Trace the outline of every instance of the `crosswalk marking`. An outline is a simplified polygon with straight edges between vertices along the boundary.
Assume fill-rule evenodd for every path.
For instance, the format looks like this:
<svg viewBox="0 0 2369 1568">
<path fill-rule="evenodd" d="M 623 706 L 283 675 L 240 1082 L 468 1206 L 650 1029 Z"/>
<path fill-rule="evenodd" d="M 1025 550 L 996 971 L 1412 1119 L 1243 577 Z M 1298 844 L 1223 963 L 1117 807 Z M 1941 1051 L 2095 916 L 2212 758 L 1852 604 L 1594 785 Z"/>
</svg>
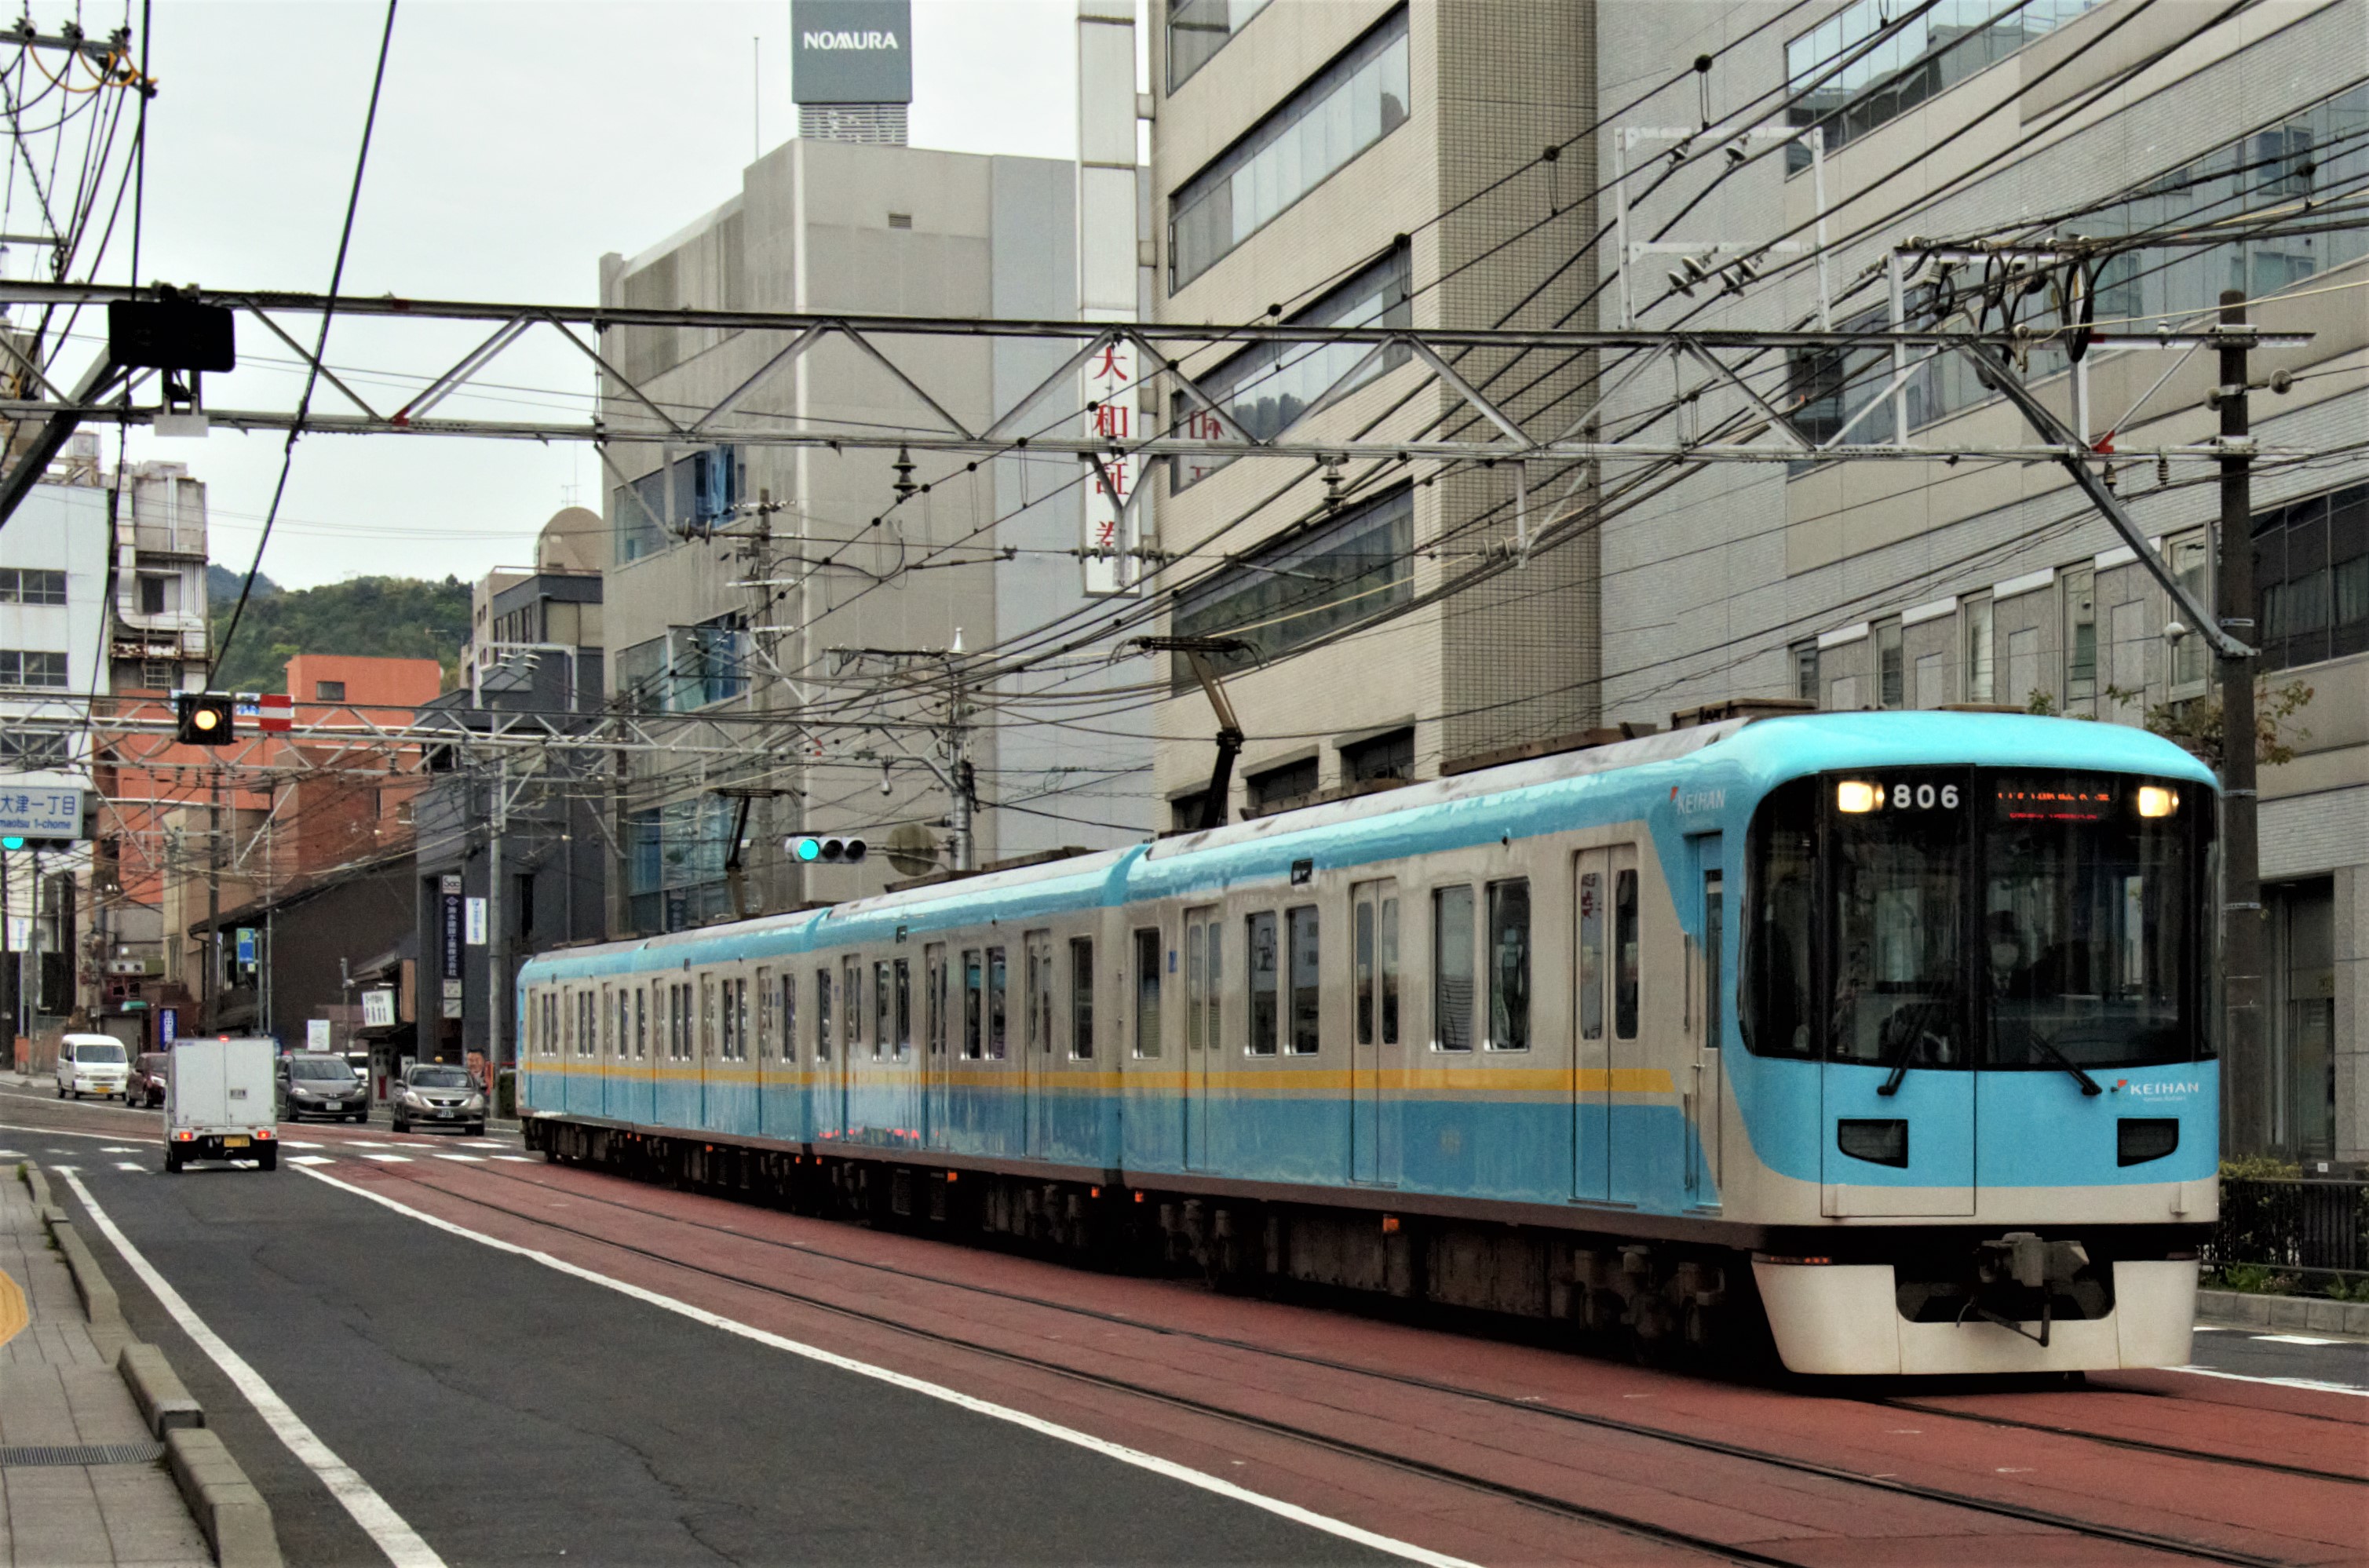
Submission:
<svg viewBox="0 0 2369 1568">
<path fill-rule="evenodd" d="M 291 1157 L 289 1162 L 294 1164 L 318 1166 L 334 1164 L 335 1161 L 326 1156 L 315 1154 L 303 1154 Z"/>
<path fill-rule="evenodd" d="M 102 1149 L 101 1152 L 113 1153 L 137 1153 L 141 1150 L 135 1146 L 109 1146 Z"/>
<path fill-rule="evenodd" d="M 454 1162 L 464 1162 L 468 1163 L 484 1162 L 484 1158 L 480 1156 L 451 1153 L 441 1153 L 432 1156 L 438 1160 Z"/>
<path fill-rule="evenodd" d="M 283 1139 L 280 1140 L 283 1148 L 312 1150 L 318 1149 L 326 1146 L 318 1143 Z"/>
<path fill-rule="evenodd" d="M 144 1173 L 148 1167 L 137 1162 L 125 1161 L 116 1162 L 115 1167 L 120 1171 L 136 1173 Z"/>
<path fill-rule="evenodd" d="M 536 1162 L 532 1157 L 511 1154 L 498 1154 L 491 1157 L 496 1160 L 513 1162 Z"/>
<path fill-rule="evenodd" d="M 367 1160 L 379 1162 L 393 1163 L 410 1162 L 407 1156 L 380 1153 L 367 1153 L 362 1157 Z"/>
</svg>

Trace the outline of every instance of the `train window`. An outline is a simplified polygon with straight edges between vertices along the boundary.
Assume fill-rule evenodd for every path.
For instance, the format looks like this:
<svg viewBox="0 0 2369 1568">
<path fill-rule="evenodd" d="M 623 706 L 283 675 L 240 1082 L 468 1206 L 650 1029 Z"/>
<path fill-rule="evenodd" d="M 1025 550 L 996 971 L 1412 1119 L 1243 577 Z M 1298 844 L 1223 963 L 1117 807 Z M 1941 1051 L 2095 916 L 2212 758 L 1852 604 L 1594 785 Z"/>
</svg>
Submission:
<svg viewBox="0 0 2369 1568">
<path fill-rule="evenodd" d="M 1201 1020 L 1208 1001 L 1208 978 L 1201 967 L 1201 921 L 1188 914 L 1184 919 L 1184 1050 L 1196 1053 L 1201 1047 Z M 1141 993 L 1144 987 L 1144 933 L 1139 930 L 1135 935 L 1135 990 Z M 1136 1040 L 1143 1036 L 1142 1007 L 1137 1007 Z M 1151 971 L 1151 990 L 1159 996 L 1159 967 Z M 1142 1058 L 1142 1045 L 1136 1045 L 1134 1053 Z"/>
<path fill-rule="evenodd" d="M 694 1059 L 696 1054 L 697 1028 L 694 1008 L 695 991 L 694 982 L 683 981 L 675 984 L 675 1036 L 676 1054 L 679 1059 L 687 1060 Z"/>
<path fill-rule="evenodd" d="M 1318 909 L 1314 906 L 1299 906 L 1286 911 L 1290 987 L 1290 1020 L 1288 1048 L 1292 1054 L 1317 1054 L 1322 1045 L 1320 1027 L 1321 981 Z"/>
<path fill-rule="evenodd" d="M 1376 1028 L 1375 909 L 1369 898 L 1360 898 L 1355 903 L 1353 917 L 1353 1029 L 1356 1045 L 1374 1044 Z"/>
<path fill-rule="evenodd" d="M 1247 1054 L 1270 1057 L 1278 1051 L 1279 1015 L 1278 937 L 1276 915 L 1270 910 L 1247 916 L 1246 937 L 1246 972 L 1249 1000 Z"/>
<path fill-rule="evenodd" d="M 1705 1040 L 1711 1048 L 1719 1048 L 1723 1043 L 1723 875 L 1719 870 L 1705 871 L 1703 880 L 1703 910 L 1705 968 Z"/>
<path fill-rule="evenodd" d="M 596 1039 L 604 1014 L 599 1004 L 600 997 L 588 986 L 575 997 L 576 1010 L 575 1026 L 580 1038 L 590 1040 Z M 613 1049 L 609 1041 L 601 1039 L 598 1046 L 602 1055 L 613 1054 Z"/>
<path fill-rule="evenodd" d="M 738 1026 L 738 1047 L 736 1059 L 746 1060 L 750 1058 L 750 981 L 744 977 L 732 981 L 733 1000 L 733 1012 Z"/>
<path fill-rule="evenodd" d="M 860 1056 L 863 1044 L 863 1017 L 861 1001 L 862 965 L 860 960 L 850 957 L 842 961 L 841 1006 L 841 1045 L 845 1059 L 851 1060 Z"/>
<path fill-rule="evenodd" d="M 1614 1006 L 1616 1037 L 1622 1039 L 1636 1039 L 1639 1026 L 1641 949 L 1638 872 L 1632 868 L 1621 868 L 1614 874 L 1614 948 L 1616 962 Z"/>
<path fill-rule="evenodd" d="M 1053 965 L 1050 933 L 1037 932 L 1024 935 L 1024 1049 L 1049 1053 L 1054 1048 L 1053 1027 Z"/>
<path fill-rule="evenodd" d="M 739 1034 L 736 1026 L 735 981 L 727 977 L 721 984 L 722 994 L 720 1022 L 720 1036 L 708 1042 L 717 1047 L 717 1053 L 723 1059 L 735 1059 L 738 1054 Z"/>
<path fill-rule="evenodd" d="M 1494 1050 L 1528 1050 L 1530 1043 L 1530 1001 L 1531 949 L 1529 892 L 1527 879 L 1510 879 L 1487 885 L 1489 994 L 1488 1047 Z"/>
<path fill-rule="evenodd" d="M 891 978 L 891 967 L 888 961 L 879 960 L 873 967 L 874 1024 L 872 1053 L 875 1060 L 884 1059 L 895 1036 L 894 1003 L 895 989 Z"/>
<path fill-rule="evenodd" d="M 761 967 L 756 972 L 757 997 L 757 1054 L 761 1061 L 771 1059 L 774 1036 L 774 997 L 770 968 Z"/>
<path fill-rule="evenodd" d="M 795 975 L 786 971 L 780 977 L 778 1003 L 780 1013 L 778 1044 L 780 1059 L 786 1061 L 796 1059 L 799 1040 Z"/>
<path fill-rule="evenodd" d="M 1580 875 L 1578 895 L 1579 934 L 1578 948 L 1579 1021 L 1581 1036 L 1591 1041 L 1603 1036 L 1603 976 L 1605 892 L 1602 873 L 1590 871 Z"/>
<path fill-rule="evenodd" d="M 717 1053 L 717 1015 L 715 984 L 712 977 L 703 975 L 698 981 L 700 1003 L 699 1023 L 695 1054 L 703 1059 Z"/>
<path fill-rule="evenodd" d="M 1006 949 L 999 946 L 987 950 L 986 1049 L 988 1057 L 1001 1060 L 1006 1057 L 1007 1027 L 1007 970 Z"/>
<path fill-rule="evenodd" d="M 1134 1053 L 1138 1058 L 1157 1058 L 1162 1054 L 1161 1007 L 1162 967 L 1163 960 L 1162 932 L 1154 928 L 1134 932 L 1135 990 L 1136 995 Z"/>
<path fill-rule="evenodd" d="M 899 1060 L 910 1058 L 912 1039 L 910 960 L 900 958 L 894 961 L 894 1055 Z"/>
<path fill-rule="evenodd" d="M 1380 975 L 1381 1044 L 1393 1046 L 1400 1042 L 1400 977 L 1399 900 L 1393 889 L 1379 899 L 1378 909 L 1378 958 Z"/>
<path fill-rule="evenodd" d="M 796 991 L 795 975 L 786 971 L 779 979 L 780 1039 L 782 1059 L 786 1062 L 795 1060 L 797 1032 Z"/>
<path fill-rule="evenodd" d="M 1187 953 L 1186 1001 L 1188 1050 L 1204 1047 L 1212 1051 L 1222 1048 L 1222 920 L 1216 910 L 1189 911 L 1186 920 Z"/>
<path fill-rule="evenodd" d="M 647 1014 L 647 994 L 642 988 L 635 987 L 631 992 L 634 1018 L 634 1053 L 637 1059 L 647 1058 L 649 1028 Z"/>
<path fill-rule="evenodd" d="M 815 970 L 816 1000 L 814 1015 L 816 1021 L 815 1060 L 829 1061 L 832 1054 L 832 973 L 827 966 Z"/>
<path fill-rule="evenodd" d="M 983 962 L 981 950 L 970 949 L 963 953 L 963 1020 L 962 1054 L 965 1059 L 978 1059 L 983 1054 Z"/>
<path fill-rule="evenodd" d="M 921 1035 L 928 1041 L 930 1057 L 945 1057 L 945 943 L 933 943 L 921 952 Z"/>
<path fill-rule="evenodd" d="M 1070 1054 L 1077 1059 L 1090 1059 L 1094 1054 L 1093 1027 L 1093 944 L 1090 938 L 1072 938 L 1070 944 L 1071 990 Z"/>
<path fill-rule="evenodd" d="M 1827 846 L 1833 914 L 1827 1036 L 1833 1059 L 1889 1067 L 1962 1068 L 1969 1065 L 1961 1018 L 1964 1010 L 1962 966 L 1964 887 L 1964 813 L 1944 807 L 1918 809 L 1906 785 L 1901 786 L 1910 803 L 1906 810 L 1885 809 L 1837 821 Z"/>
<path fill-rule="evenodd" d="M 1475 987 L 1473 940 L 1474 895 L 1471 886 L 1436 888 L 1433 895 L 1433 1048 L 1445 1051 L 1469 1051 L 1472 1045 L 1472 1009 Z"/>
<path fill-rule="evenodd" d="M 1743 1015 L 1738 1021 L 1746 1048 L 1759 1055 L 1814 1057 L 1811 946 L 1819 781 L 1806 778 L 1780 787 L 1757 808 L 1747 844 L 1747 923 L 1741 946 Z"/>
</svg>

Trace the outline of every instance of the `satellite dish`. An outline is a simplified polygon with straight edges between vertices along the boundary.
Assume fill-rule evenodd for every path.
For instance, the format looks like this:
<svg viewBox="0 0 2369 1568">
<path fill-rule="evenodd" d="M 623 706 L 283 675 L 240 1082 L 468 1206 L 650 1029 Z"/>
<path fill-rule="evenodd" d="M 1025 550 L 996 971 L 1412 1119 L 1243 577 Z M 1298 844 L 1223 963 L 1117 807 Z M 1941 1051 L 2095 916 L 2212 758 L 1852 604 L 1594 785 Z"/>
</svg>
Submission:
<svg viewBox="0 0 2369 1568">
<path fill-rule="evenodd" d="M 884 848 L 891 864 L 905 876 L 921 876 L 939 868 L 939 851 L 935 837 L 925 825 L 908 822 L 893 828 L 887 836 Z"/>
</svg>

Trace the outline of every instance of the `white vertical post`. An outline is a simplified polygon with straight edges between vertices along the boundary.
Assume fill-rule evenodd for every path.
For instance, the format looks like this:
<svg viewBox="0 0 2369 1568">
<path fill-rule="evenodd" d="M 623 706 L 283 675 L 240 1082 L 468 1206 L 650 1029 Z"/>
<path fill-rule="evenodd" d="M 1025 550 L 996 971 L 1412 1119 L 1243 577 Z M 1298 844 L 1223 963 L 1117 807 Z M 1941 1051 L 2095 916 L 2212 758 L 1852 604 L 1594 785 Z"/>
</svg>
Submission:
<svg viewBox="0 0 2369 1568">
<path fill-rule="evenodd" d="M 1627 151 L 1634 132 L 1627 128 L 1618 129 L 1612 140 L 1615 175 L 1611 187 L 1613 199 L 1617 267 L 1619 275 L 1619 325 L 1624 330 L 1633 324 L 1633 311 L 1631 280 L 1631 258 L 1629 248 L 1628 223 L 1628 201 L 1625 185 L 1627 171 Z"/>
<path fill-rule="evenodd" d="M 1814 203 L 1816 209 L 1814 240 L 1817 246 L 1816 272 L 1820 330 L 1834 330 L 1828 268 L 1827 230 L 1827 205 L 1825 175 L 1822 129 L 1814 129 L 1809 137 L 1812 157 Z"/>
<path fill-rule="evenodd" d="M 1893 353 L 1894 389 L 1892 395 L 1894 444 L 1906 446 L 1908 435 L 1906 383 L 1904 374 L 1908 365 L 1908 349 L 1897 336 L 1905 327 L 1905 293 L 1903 274 L 1899 252 L 1895 248 L 1887 255 L 1886 260 L 1891 330 L 1894 336 Z"/>
</svg>

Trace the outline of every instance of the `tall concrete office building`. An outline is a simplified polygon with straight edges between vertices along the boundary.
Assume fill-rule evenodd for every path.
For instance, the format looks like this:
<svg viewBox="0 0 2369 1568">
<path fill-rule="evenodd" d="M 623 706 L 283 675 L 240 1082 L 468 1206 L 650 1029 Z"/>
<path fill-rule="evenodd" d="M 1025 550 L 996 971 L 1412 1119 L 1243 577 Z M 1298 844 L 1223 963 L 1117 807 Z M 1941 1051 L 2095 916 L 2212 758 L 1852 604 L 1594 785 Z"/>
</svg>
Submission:
<svg viewBox="0 0 2369 1568">
<path fill-rule="evenodd" d="M 1594 115 L 1592 6 L 1471 0 L 1176 0 L 1153 8 L 1151 174 L 1157 320 L 1219 324 L 1258 321 L 1447 327 L 1592 326 L 1593 257 L 1574 260 L 1596 224 L 1593 146 L 1584 139 L 1551 164 L 1539 152 L 1577 136 Z M 1587 535 L 1442 603 L 1426 602 L 1447 581 L 1514 543 L 1516 476 L 1512 465 L 1439 474 L 1436 463 L 1346 465 L 1335 474 L 1213 452 L 1153 479 L 1164 583 L 1180 585 L 1171 632 L 1238 637 L 1276 666 L 1237 653 L 1221 662 L 1247 740 L 1226 816 L 1370 781 L 1430 775 L 1457 758 L 1587 727 L 1597 715 L 1596 549 Z M 1466 403 L 1403 349 L 1366 367 L 1354 393 L 1302 418 L 1325 388 L 1356 368 L 1365 349 L 1253 348 L 1190 360 L 1185 371 L 1253 437 L 1397 439 L 1486 428 Z M 1210 769 L 1210 708 L 1181 668 L 1161 711 L 1157 783 L 1170 827 L 1197 821 Z M 1457 368 L 1519 417 L 1544 417 L 1583 381 L 1586 365 L 1469 354 Z M 1545 470 L 1528 475 L 1545 511 L 1585 499 L 1584 475 Z M 1223 431 L 1180 399 L 1164 410 L 1186 431 Z"/>
<path fill-rule="evenodd" d="M 1095 693 L 1132 675 L 1077 662 L 1018 679 L 970 683 L 965 672 L 1001 639 L 1055 620 L 1086 603 L 1080 465 L 1067 460 L 931 455 L 758 445 L 731 430 L 943 430 L 915 384 L 973 430 L 985 429 L 1059 368 L 1075 345 L 875 337 L 895 371 L 843 338 L 827 341 L 762 376 L 794 335 L 616 326 L 602 350 L 635 388 L 605 381 L 601 416 L 619 435 L 607 449 L 605 626 L 610 702 L 645 715 L 681 716 L 682 751 L 633 755 L 616 823 L 623 874 L 612 879 L 612 930 L 639 933 L 877 889 L 886 880 L 954 865 L 964 797 L 972 802 L 973 864 L 1068 846 L 1108 847 L 1147 833 L 1148 726 Z M 1079 165 L 912 148 L 825 117 L 743 170 L 740 195 L 639 254 L 601 259 L 601 300 L 617 305 L 1076 319 Z M 783 847 L 795 835 L 863 836 L 872 851 L 859 866 L 800 863 Z M 740 396 L 701 440 L 663 441 L 643 395 L 689 427 L 737 391 Z M 799 93 L 823 92 L 812 73 L 864 52 L 800 48 Z M 866 77 L 860 93 L 895 101 L 898 87 Z M 801 1 L 794 31 L 829 8 Z"/>
<path fill-rule="evenodd" d="M 1824 294 L 1839 326 L 1888 321 L 1887 256 L 1905 246 L 1905 303 L 1912 311 L 1942 287 L 1910 242 L 2189 229 L 2357 189 L 2369 171 L 2369 9 L 2359 0 L 2283 0 L 2211 25 L 2212 8 L 2056 0 L 2014 8 L 1946 3 L 1880 40 L 1903 9 L 1867 0 L 1800 7 L 1600 0 L 1601 83 L 1645 82 L 1697 52 L 1719 52 L 1707 85 L 1717 114 L 1785 85 L 1822 145 L 1764 137 L 1739 168 L 1712 150 L 1636 202 L 1631 227 L 1711 248 L 1817 236 L 1821 193 L 1835 250 L 1822 269 L 1772 251 L 1741 295 L 1677 295 L 1664 280 L 1676 257 L 1636 269 L 1630 294 L 1643 326 L 1779 327 L 1814 323 Z M 1708 466 L 1603 525 L 1605 707 L 1607 718 L 1659 721 L 1681 706 L 1743 694 L 1805 699 L 1837 711 L 1988 704 L 2180 728 L 2215 711 L 2214 658 L 2122 540 L 2054 464 L 1819 461 Z M 2241 243 L 2141 248 L 2091 279 L 2100 324 L 2207 323 L 2224 289 L 2243 290 L 2255 322 L 2316 335 L 2308 347 L 2255 352 L 2251 373 L 2292 372 L 2289 390 L 2253 395 L 2253 429 L 2263 445 L 2322 454 L 2253 465 L 2254 630 L 2268 691 L 2312 693 L 2282 725 L 2294 760 L 2262 770 L 2259 821 L 2268 942 L 2265 1082 L 2234 1086 L 2230 1146 L 2306 1161 L 2369 1161 L 2369 333 L 2362 228 L 2307 225 Z M 2000 444 L 2033 439 L 2007 402 L 1955 361 L 1919 367 L 1894 392 L 1891 351 L 1802 356 L 1760 381 L 1808 440 L 1851 439 Z M 2089 440 L 2132 447 L 2213 439 L 2215 354 L 2097 349 L 2075 372 L 2060 351 L 2039 349 L 2027 371 L 2043 401 Z M 2121 498 L 2184 581 L 2211 604 L 2219 499 L 2215 464 L 2134 463 L 2115 475 Z M 1641 164 L 1669 153 L 1661 108 L 1603 130 L 1602 157 Z M 1699 408 L 1705 429 L 1745 414 L 1742 399 L 1711 389 Z M 1622 400 L 1619 413 L 1642 418 L 1670 390 L 1663 383 Z"/>
</svg>

